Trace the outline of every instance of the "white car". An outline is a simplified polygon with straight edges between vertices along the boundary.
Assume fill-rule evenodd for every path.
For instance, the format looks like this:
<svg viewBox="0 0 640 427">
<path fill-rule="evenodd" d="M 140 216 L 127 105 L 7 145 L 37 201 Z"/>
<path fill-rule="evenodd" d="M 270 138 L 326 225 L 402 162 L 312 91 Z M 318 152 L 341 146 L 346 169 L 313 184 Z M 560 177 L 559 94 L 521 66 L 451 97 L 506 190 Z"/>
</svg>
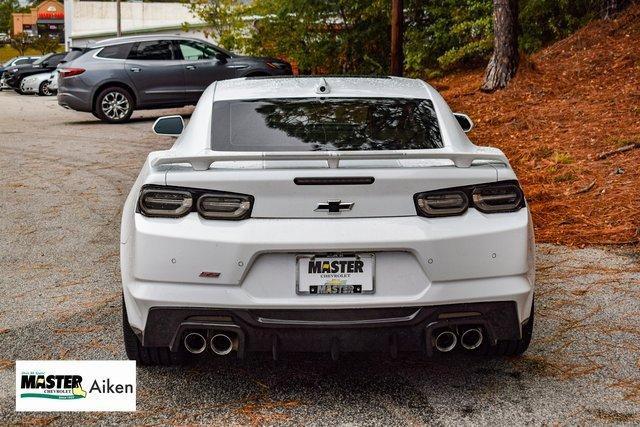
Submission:
<svg viewBox="0 0 640 427">
<path fill-rule="evenodd" d="M 527 350 L 533 330 L 534 240 L 531 216 L 514 172 L 501 150 L 474 146 L 464 133 L 473 127 L 469 117 L 453 114 L 441 96 L 424 81 L 403 78 L 307 77 L 286 78 L 246 78 L 215 82 L 204 92 L 185 130 L 180 116 L 159 118 L 153 126 L 157 134 L 181 134 L 170 150 L 151 152 L 125 203 L 121 228 L 121 260 L 124 339 L 128 357 L 142 364 L 170 364 L 189 354 L 243 355 L 249 352 L 270 351 L 275 358 L 288 351 L 328 352 L 335 360 L 342 351 L 384 351 L 393 356 L 402 351 L 424 350 L 429 355 L 457 350 L 493 355 L 517 355 Z"/>
<path fill-rule="evenodd" d="M 54 94 L 57 94 L 58 89 L 59 71 L 60 70 L 54 70 L 51 75 L 50 79 L 49 88 Z"/>
<path fill-rule="evenodd" d="M 37 94 L 41 96 L 52 96 L 56 93 L 50 86 L 52 77 L 59 71 L 55 70 L 56 71 L 31 75 L 22 79 L 20 86 L 21 92 L 24 94 Z"/>
</svg>

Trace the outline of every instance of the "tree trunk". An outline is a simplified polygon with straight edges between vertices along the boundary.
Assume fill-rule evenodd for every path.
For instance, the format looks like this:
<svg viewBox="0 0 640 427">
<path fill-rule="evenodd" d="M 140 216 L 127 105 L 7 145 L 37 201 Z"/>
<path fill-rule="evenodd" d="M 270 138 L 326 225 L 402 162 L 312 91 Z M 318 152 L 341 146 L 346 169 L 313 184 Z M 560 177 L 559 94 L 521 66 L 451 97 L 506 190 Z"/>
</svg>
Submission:
<svg viewBox="0 0 640 427">
<path fill-rule="evenodd" d="M 489 92 L 504 88 L 516 73 L 519 59 L 518 52 L 517 26 L 518 8 L 518 4 L 517 0 L 493 0 L 494 6 L 493 14 L 494 36 L 494 52 L 487 66 L 484 77 L 484 82 L 481 88 L 482 91 Z"/>
<path fill-rule="evenodd" d="M 398 76 L 403 76 L 403 23 L 404 19 L 403 12 L 403 0 L 392 0 L 391 21 L 391 75 Z"/>
</svg>

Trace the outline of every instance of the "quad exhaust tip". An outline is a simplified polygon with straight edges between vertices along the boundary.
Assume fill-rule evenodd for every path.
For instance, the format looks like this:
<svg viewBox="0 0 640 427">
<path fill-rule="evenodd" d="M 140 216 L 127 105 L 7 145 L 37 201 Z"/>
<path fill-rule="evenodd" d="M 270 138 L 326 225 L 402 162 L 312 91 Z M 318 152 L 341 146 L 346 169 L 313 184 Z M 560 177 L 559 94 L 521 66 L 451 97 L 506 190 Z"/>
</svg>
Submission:
<svg viewBox="0 0 640 427">
<path fill-rule="evenodd" d="M 212 351 L 216 354 L 221 356 L 228 355 L 233 349 L 233 341 L 231 337 L 226 334 L 220 333 L 215 335 L 211 339 L 210 344 Z"/>
<path fill-rule="evenodd" d="M 206 348 L 206 341 L 203 335 L 199 333 L 193 332 L 186 335 L 184 339 L 184 345 L 187 350 L 188 351 L 193 354 L 199 354 L 203 352 Z"/>
<path fill-rule="evenodd" d="M 483 336 L 482 331 L 478 328 L 470 328 L 463 332 L 460 339 L 461 346 L 467 350 L 473 350 L 477 348 L 482 344 L 483 340 Z"/>
<path fill-rule="evenodd" d="M 458 340 L 456 334 L 452 331 L 447 330 L 439 333 L 436 337 L 435 342 L 435 348 L 439 351 L 443 353 L 449 352 L 455 348 Z"/>
</svg>

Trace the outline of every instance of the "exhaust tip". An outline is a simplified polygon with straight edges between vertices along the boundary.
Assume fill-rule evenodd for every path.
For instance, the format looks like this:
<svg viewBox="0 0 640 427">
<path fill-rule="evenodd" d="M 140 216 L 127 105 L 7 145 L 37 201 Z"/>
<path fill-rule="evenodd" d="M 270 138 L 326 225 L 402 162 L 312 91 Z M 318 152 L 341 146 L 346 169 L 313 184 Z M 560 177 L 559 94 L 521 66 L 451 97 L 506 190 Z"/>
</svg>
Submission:
<svg viewBox="0 0 640 427">
<path fill-rule="evenodd" d="M 193 354 L 199 354 L 203 352 L 206 348 L 206 341 L 203 335 L 199 333 L 193 332 L 186 335 L 184 339 L 184 345 L 187 350 L 188 351 Z"/>
<path fill-rule="evenodd" d="M 435 348 L 439 351 L 443 353 L 449 352 L 454 349 L 457 344 L 457 337 L 454 332 L 450 331 L 443 331 L 436 336 L 435 341 Z"/>
<path fill-rule="evenodd" d="M 460 342 L 463 348 L 467 350 L 473 350 L 477 348 L 482 344 L 483 340 L 483 336 L 482 332 L 480 328 L 470 328 L 461 335 Z"/>
<path fill-rule="evenodd" d="M 233 349 L 233 340 L 226 334 L 215 334 L 211 339 L 210 343 L 212 351 L 216 354 L 221 356 L 229 354 Z"/>
</svg>

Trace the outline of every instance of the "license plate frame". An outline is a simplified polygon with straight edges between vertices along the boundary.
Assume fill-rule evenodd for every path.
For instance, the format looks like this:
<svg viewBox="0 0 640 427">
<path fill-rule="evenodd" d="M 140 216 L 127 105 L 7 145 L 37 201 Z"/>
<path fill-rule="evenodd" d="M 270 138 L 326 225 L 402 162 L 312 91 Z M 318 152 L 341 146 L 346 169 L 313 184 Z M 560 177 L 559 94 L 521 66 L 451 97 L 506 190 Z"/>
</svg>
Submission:
<svg viewBox="0 0 640 427">
<path fill-rule="evenodd" d="M 295 269 L 296 281 L 296 292 L 298 295 L 315 296 L 356 295 L 365 295 L 375 293 L 376 288 L 375 273 L 375 253 L 341 253 L 319 254 L 311 253 L 309 254 L 300 254 L 296 255 Z M 325 292 L 325 289 L 317 289 L 313 290 L 311 285 L 306 289 L 301 289 L 301 269 L 300 271 L 301 261 L 305 259 L 312 261 L 318 259 L 336 261 L 355 261 L 359 260 L 369 264 L 371 284 L 371 289 L 361 283 L 362 289 L 358 292 Z M 357 284 L 350 284 L 336 285 L 338 286 L 360 286 Z M 325 273 L 330 275 L 339 274 L 346 274 L 344 273 Z M 326 284 L 318 286 L 328 286 Z M 308 264 L 305 265 L 308 269 Z M 354 273 L 346 273 L 349 274 L 356 274 Z"/>
</svg>

